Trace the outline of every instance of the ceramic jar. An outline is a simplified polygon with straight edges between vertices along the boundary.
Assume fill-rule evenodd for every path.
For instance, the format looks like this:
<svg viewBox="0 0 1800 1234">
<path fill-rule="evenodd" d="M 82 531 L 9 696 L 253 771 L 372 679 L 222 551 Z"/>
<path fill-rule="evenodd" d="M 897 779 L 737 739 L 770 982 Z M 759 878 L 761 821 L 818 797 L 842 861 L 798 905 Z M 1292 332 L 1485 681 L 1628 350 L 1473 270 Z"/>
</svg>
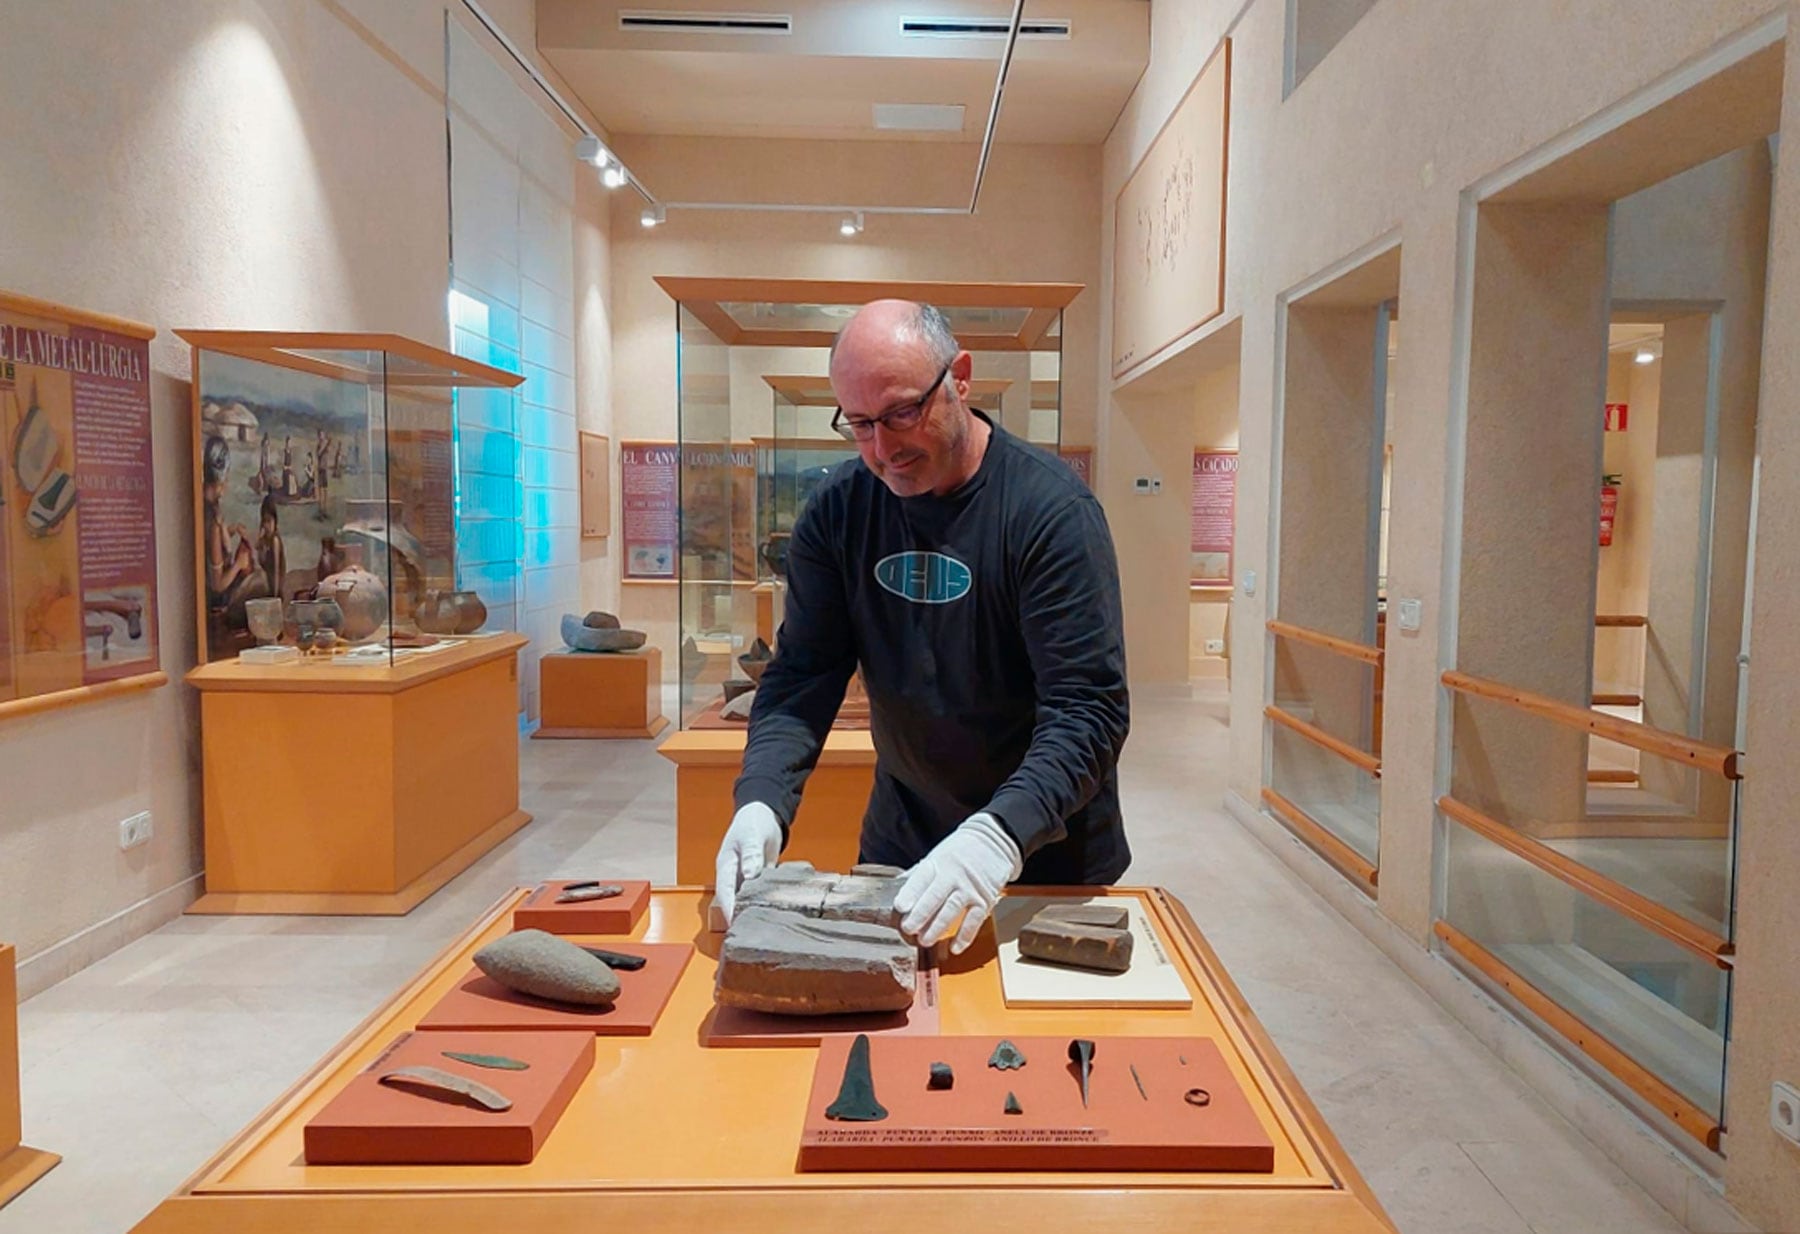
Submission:
<svg viewBox="0 0 1800 1234">
<path fill-rule="evenodd" d="M 487 607 L 475 591 L 456 591 L 444 601 L 444 608 L 453 614 L 452 632 L 456 634 L 467 634 L 476 632 L 486 620 L 488 615 Z"/>
</svg>

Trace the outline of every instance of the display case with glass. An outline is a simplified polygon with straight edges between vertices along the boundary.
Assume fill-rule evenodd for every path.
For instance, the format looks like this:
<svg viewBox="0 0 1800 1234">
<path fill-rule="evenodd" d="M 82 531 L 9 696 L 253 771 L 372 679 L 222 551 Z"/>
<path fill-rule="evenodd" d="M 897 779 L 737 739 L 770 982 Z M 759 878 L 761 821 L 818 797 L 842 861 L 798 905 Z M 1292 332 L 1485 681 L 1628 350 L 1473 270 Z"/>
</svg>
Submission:
<svg viewBox="0 0 1800 1234">
<path fill-rule="evenodd" d="M 523 378 L 395 335 L 177 331 L 193 347 L 199 660 L 202 664 L 260 649 L 251 658 L 274 662 L 326 658 L 337 664 L 381 664 L 481 631 L 489 624 L 487 597 L 459 577 L 456 508 L 456 394 L 465 389 L 513 390 Z"/>
<path fill-rule="evenodd" d="M 772 648 L 757 645 L 778 643 L 789 537 L 808 500 L 834 468 L 856 458 L 855 445 L 830 427 L 837 404 L 828 379 L 829 348 L 836 333 L 862 303 L 889 296 L 931 302 L 944 312 L 959 341 L 975 357 L 968 401 L 1008 431 L 1056 453 L 1062 437 L 1062 312 L 1081 287 L 1062 284 L 884 284 L 802 281 L 658 278 L 678 304 L 679 392 L 679 719 L 684 728 L 741 728 L 747 723 L 748 701 Z M 867 727 L 867 708 L 854 678 L 837 726 Z"/>
</svg>

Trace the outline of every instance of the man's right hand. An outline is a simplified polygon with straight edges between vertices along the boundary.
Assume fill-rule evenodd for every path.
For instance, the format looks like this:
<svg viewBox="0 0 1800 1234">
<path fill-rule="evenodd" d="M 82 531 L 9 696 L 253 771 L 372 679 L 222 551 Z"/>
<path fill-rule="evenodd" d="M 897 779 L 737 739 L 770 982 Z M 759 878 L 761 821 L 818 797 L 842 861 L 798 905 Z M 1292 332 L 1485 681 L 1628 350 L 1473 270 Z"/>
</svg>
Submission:
<svg viewBox="0 0 1800 1234">
<path fill-rule="evenodd" d="M 751 802 L 737 810 L 722 842 L 716 861 L 715 900 L 728 926 L 735 911 L 737 891 L 743 882 L 754 877 L 778 860 L 784 839 L 782 827 L 773 810 L 762 802 Z"/>
</svg>

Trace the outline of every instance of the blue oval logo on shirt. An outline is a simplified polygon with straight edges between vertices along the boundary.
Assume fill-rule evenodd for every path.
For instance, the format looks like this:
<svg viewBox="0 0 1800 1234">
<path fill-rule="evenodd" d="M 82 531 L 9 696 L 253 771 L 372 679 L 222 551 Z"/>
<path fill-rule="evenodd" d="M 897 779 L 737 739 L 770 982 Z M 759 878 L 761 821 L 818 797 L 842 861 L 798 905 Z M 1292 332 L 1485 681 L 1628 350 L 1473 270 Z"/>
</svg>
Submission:
<svg viewBox="0 0 1800 1234">
<path fill-rule="evenodd" d="M 878 561 L 874 569 L 874 578 L 884 589 L 913 603 L 938 604 L 953 602 L 967 594 L 972 584 L 972 573 L 967 565 L 942 553 L 927 551 L 909 551 L 888 556 Z"/>
</svg>

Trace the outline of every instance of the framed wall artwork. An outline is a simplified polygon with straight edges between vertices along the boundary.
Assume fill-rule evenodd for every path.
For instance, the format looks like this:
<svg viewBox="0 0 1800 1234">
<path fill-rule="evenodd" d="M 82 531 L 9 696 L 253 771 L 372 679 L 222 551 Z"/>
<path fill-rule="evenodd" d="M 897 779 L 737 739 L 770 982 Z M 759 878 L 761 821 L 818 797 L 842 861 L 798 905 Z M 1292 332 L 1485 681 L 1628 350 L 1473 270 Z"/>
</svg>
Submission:
<svg viewBox="0 0 1800 1234">
<path fill-rule="evenodd" d="M 1183 336 L 1220 313 L 1224 305 L 1225 218 L 1231 45 L 1227 39 L 1195 80 L 1120 191 L 1115 203 L 1112 376 L 1117 379 L 1150 361 Z"/>
<path fill-rule="evenodd" d="M 610 467 L 610 443 L 608 437 L 583 431 L 579 433 L 580 493 L 581 534 L 583 538 L 605 538 L 611 534 L 610 504 L 611 494 Z"/>
</svg>

